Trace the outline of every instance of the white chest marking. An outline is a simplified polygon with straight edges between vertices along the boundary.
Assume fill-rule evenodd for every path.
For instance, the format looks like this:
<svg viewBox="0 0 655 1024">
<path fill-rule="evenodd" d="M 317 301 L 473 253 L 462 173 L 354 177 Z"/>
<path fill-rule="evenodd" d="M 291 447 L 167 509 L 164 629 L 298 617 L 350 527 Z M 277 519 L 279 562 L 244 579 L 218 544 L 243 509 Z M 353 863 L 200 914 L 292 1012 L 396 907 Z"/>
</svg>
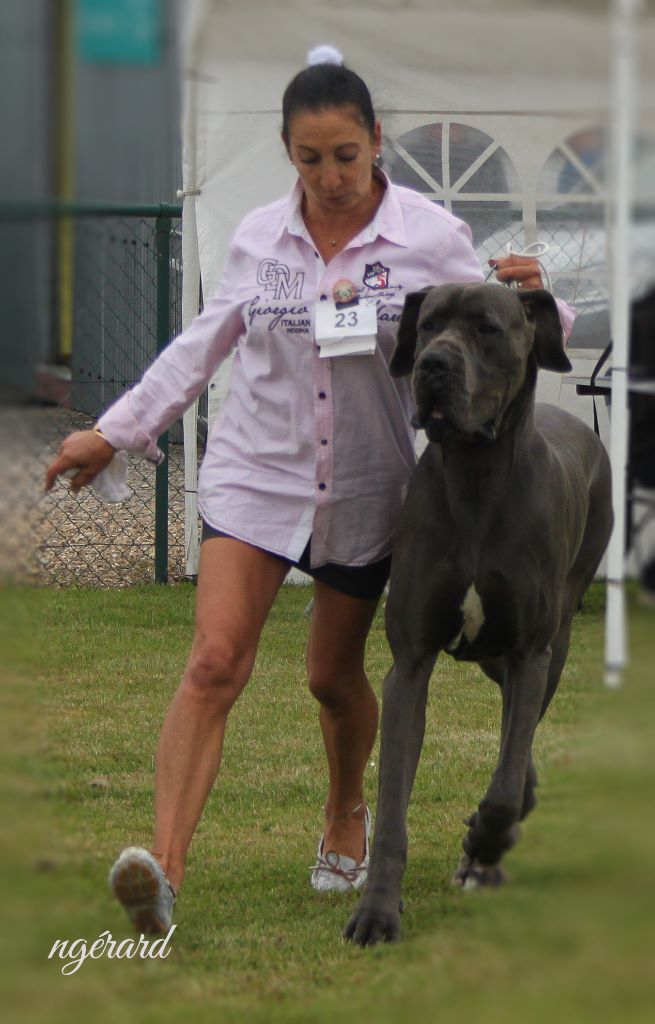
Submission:
<svg viewBox="0 0 655 1024">
<path fill-rule="evenodd" d="M 484 612 L 480 596 L 472 583 L 468 589 L 460 608 L 463 618 L 462 628 L 455 638 L 448 646 L 448 650 L 453 651 L 457 649 L 463 638 L 470 644 L 476 639 L 485 621 Z"/>
</svg>

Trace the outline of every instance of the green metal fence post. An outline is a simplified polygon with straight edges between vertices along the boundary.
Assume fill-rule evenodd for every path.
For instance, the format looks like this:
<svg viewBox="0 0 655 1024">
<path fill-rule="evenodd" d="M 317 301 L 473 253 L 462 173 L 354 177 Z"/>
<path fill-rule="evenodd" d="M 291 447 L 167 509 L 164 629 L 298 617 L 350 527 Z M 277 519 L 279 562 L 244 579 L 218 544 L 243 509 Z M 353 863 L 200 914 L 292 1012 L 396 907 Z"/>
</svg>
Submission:
<svg viewBox="0 0 655 1024">
<path fill-rule="evenodd" d="M 168 345 L 170 338 L 170 241 L 171 221 L 170 216 L 158 216 L 156 220 L 157 309 L 157 352 L 159 353 Z M 168 431 L 158 439 L 158 445 L 166 458 L 156 469 L 155 496 L 155 581 L 159 583 L 168 583 L 168 510 L 169 500 Z"/>
</svg>

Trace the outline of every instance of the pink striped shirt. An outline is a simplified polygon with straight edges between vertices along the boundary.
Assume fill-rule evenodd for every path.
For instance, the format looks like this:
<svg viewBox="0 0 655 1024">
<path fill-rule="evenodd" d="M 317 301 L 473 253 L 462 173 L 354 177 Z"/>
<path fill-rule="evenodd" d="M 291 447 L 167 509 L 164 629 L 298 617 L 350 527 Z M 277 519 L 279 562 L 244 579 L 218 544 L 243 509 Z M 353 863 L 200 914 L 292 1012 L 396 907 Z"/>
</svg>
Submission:
<svg viewBox="0 0 655 1024">
<path fill-rule="evenodd" d="M 204 519 L 215 528 L 293 560 L 299 559 L 311 534 L 311 564 L 365 565 L 386 555 L 415 461 L 410 378 L 392 379 L 388 371 L 405 294 L 428 285 L 483 280 L 467 226 L 423 196 L 385 180 L 386 191 L 373 221 L 326 265 L 318 254 L 301 216 L 301 181 L 286 198 L 248 214 L 234 234 L 220 288 L 193 323 L 159 356 L 136 387 L 122 397 L 99 419 L 102 431 L 115 448 L 137 451 L 156 462 L 162 457 L 156 441 L 204 389 L 222 361 L 235 349 L 228 396 L 212 427 L 199 477 L 199 508 Z M 377 347 L 373 354 L 321 358 L 314 337 L 314 308 L 342 278 L 355 283 L 359 297 L 377 300 Z M 565 306 L 563 324 L 570 329 L 574 314 Z"/>
</svg>

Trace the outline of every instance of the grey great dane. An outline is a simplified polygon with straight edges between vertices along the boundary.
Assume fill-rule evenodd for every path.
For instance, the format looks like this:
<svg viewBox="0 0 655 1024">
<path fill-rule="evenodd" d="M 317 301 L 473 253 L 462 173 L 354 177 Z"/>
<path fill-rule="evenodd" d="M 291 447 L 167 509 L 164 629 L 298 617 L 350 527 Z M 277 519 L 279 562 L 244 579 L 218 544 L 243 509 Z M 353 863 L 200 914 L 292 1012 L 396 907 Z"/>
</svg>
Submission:
<svg viewBox="0 0 655 1024">
<path fill-rule="evenodd" d="M 570 370 L 556 304 L 549 292 L 512 290 L 500 285 L 468 284 L 433 287 L 407 296 L 390 369 L 395 377 L 412 373 L 417 425 L 425 428 L 429 442 L 413 475 L 394 545 L 385 623 L 394 663 L 384 682 L 377 819 L 367 884 L 343 934 L 362 946 L 399 938 L 402 882 L 407 858 L 406 814 L 423 740 L 428 683 L 439 651 L 446 651 L 458 660 L 475 661 L 502 689 L 502 711 L 499 759 L 486 794 L 470 819 L 454 881 L 465 888 L 499 884 L 504 877 L 500 858 L 517 841 L 520 823 L 535 805 L 536 774 L 532 758 L 532 737 L 557 688 L 569 647 L 571 621 L 603 555 L 612 527 L 610 465 L 600 439 L 580 420 L 555 407 L 534 403 L 538 367 L 561 372 Z"/>
</svg>

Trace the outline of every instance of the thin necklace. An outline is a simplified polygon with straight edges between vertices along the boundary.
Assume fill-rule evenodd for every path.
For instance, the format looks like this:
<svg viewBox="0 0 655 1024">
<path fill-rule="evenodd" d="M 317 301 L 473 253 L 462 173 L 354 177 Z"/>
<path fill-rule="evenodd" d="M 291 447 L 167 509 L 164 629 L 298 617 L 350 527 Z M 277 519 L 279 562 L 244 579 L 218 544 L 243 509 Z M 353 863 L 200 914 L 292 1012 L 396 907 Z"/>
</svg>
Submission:
<svg viewBox="0 0 655 1024">
<path fill-rule="evenodd" d="M 328 240 L 328 244 L 333 248 L 336 247 L 338 239 L 337 238 Z M 307 198 L 303 197 L 303 206 L 306 212 L 306 199 Z M 376 197 L 377 199 L 376 205 L 375 210 L 379 204 L 379 197 Z M 379 189 L 379 183 L 376 183 L 376 184 Z"/>
</svg>

